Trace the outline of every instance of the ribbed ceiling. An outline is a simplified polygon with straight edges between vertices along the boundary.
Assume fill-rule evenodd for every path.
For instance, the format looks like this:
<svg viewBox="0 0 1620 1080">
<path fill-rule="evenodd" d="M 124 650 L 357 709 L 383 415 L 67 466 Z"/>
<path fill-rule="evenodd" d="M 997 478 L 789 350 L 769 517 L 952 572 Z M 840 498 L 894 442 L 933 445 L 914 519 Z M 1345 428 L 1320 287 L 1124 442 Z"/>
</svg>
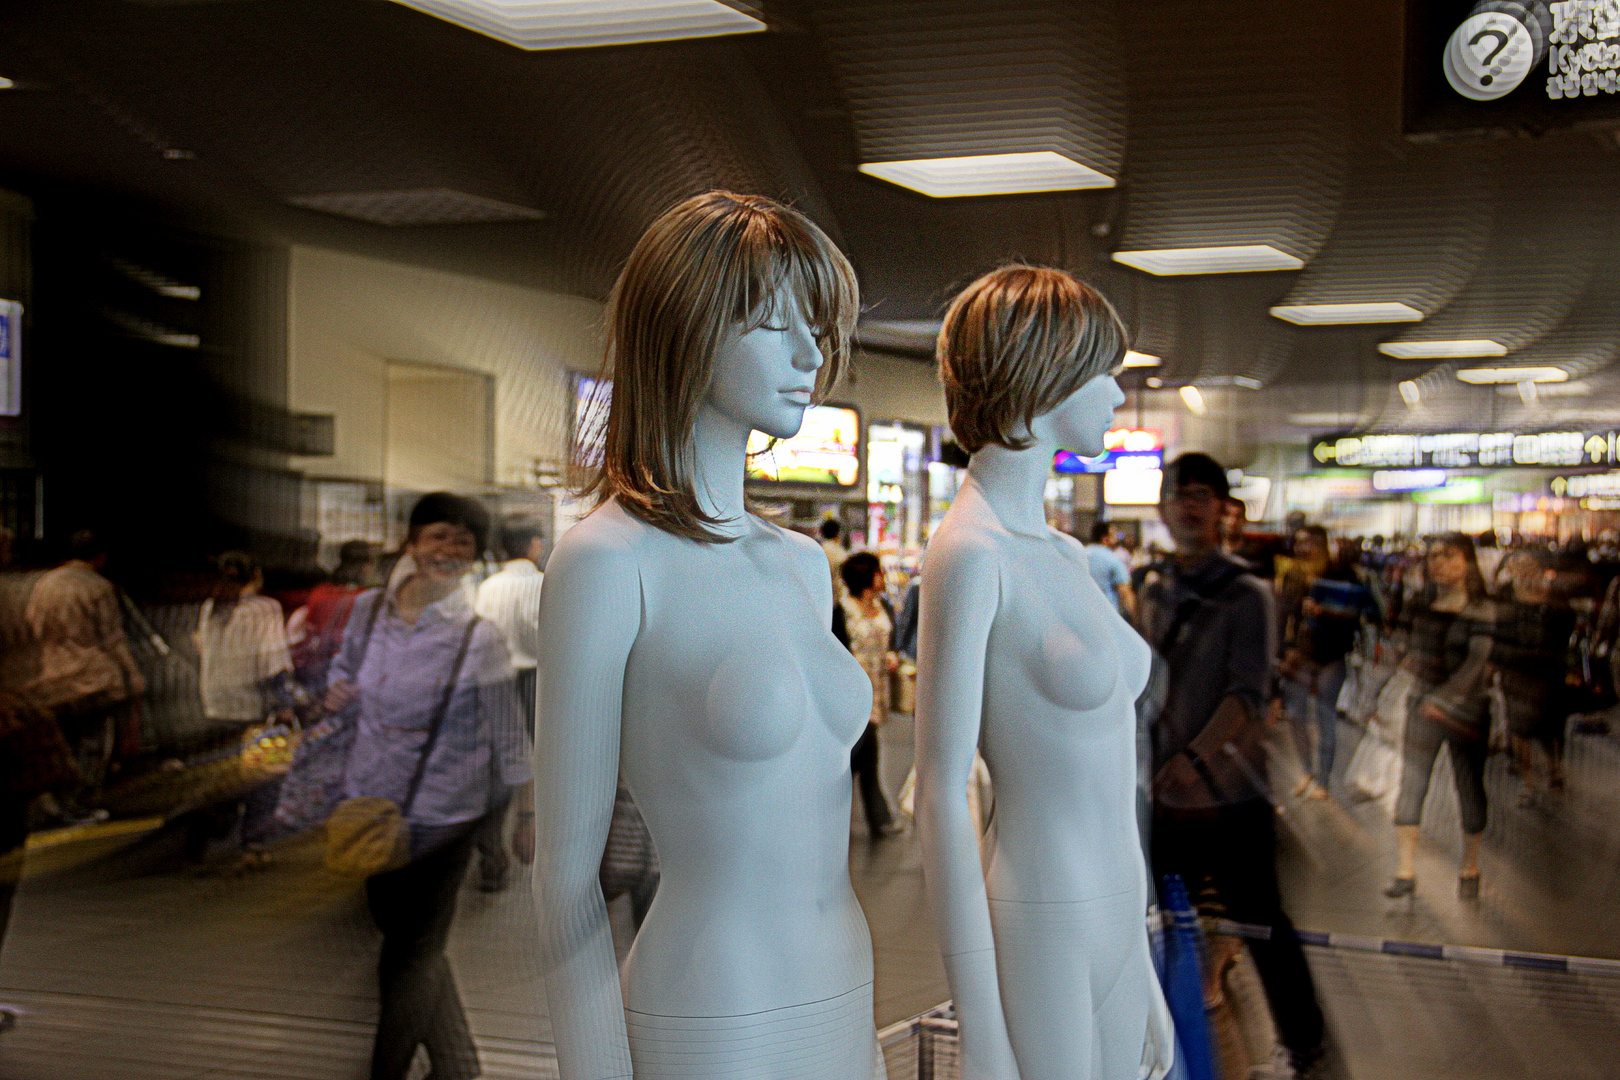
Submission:
<svg viewBox="0 0 1620 1080">
<path fill-rule="evenodd" d="M 1104 289 L 1129 320 L 1137 348 L 1162 356 L 1165 383 L 1257 381 L 1288 393 L 1232 393 L 1255 416 L 1318 385 L 1361 417 L 1416 423 L 1392 387 L 1434 368 L 1380 357 L 1378 343 L 1490 336 L 1512 350 L 1492 363 L 1554 363 L 1600 388 L 1620 346 L 1614 191 L 1620 191 L 1620 147 L 1609 132 L 1568 132 L 1493 142 L 1413 143 L 1400 136 L 1403 8 L 1399 0 L 1344 6 L 1264 0 L 1125 2 L 1121 0 L 768 0 L 757 8 L 769 31 L 735 38 L 547 52 L 522 51 L 399 5 L 368 0 L 236 0 L 227 4 L 57 0 L 0 6 L 0 71 L 23 88 L 0 93 L 0 182 L 33 191 L 66 181 L 89 193 L 123 196 L 239 234 L 333 246 L 600 297 L 647 221 L 680 197 L 717 185 L 790 199 L 825 226 L 856 262 L 874 330 L 868 344 L 917 350 L 954 291 L 997 263 L 1016 258 L 1067 267 Z M 863 162 L 1051 149 L 1118 179 L 1112 190 L 936 200 L 857 173 Z M 545 214 L 538 220 L 413 227 L 364 224 L 287 206 L 288 198 L 442 190 Z M 1109 260 L 1115 251 L 1266 243 L 1306 261 L 1303 271 L 1155 278 Z M 1277 303 L 1406 302 L 1426 315 L 1417 324 L 1299 328 L 1266 314 Z M 1460 391 L 1445 367 L 1426 378 L 1425 414 L 1520 406 L 1493 391 Z"/>
</svg>

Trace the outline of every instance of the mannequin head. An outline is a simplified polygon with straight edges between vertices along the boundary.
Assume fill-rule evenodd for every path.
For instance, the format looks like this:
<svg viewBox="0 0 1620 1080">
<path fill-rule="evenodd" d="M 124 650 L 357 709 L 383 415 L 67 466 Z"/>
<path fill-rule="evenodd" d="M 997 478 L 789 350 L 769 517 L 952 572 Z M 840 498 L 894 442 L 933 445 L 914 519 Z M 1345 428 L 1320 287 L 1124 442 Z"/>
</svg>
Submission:
<svg viewBox="0 0 1620 1080">
<path fill-rule="evenodd" d="M 614 497 L 630 513 L 668 532 L 709 543 L 729 539 L 712 528 L 719 522 L 701 507 L 694 489 L 694 427 L 701 409 L 710 408 L 746 431 L 751 427 L 781 438 L 797 433 L 806 407 L 823 397 L 844 371 L 858 305 L 855 273 L 825 234 L 801 214 L 763 197 L 714 191 L 685 200 L 658 218 L 637 243 L 609 298 L 607 368 L 613 387 L 599 464 L 584 489 L 599 499 Z"/>
<path fill-rule="evenodd" d="M 936 351 L 945 388 L 951 430 L 969 454 L 992 444 L 1019 451 L 1045 440 L 1087 456 L 1103 453 L 1102 439 L 1123 396 L 1112 376 L 1124 359 L 1127 333 L 1116 312 L 1102 295 L 1064 271 L 1013 264 L 983 275 L 954 300 L 945 316 Z"/>
</svg>

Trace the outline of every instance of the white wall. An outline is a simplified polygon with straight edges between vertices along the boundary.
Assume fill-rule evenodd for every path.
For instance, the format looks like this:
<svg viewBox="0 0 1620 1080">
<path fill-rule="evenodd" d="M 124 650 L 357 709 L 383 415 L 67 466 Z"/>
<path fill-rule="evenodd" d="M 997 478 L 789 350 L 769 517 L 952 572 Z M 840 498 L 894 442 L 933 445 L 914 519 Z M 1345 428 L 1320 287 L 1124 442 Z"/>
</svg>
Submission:
<svg viewBox="0 0 1620 1080">
<path fill-rule="evenodd" d="M 294 246 L 290 259 L 289 344 L 289 404 L 294 411 L 336 414 L 336 456 L 297 459 L 297 466 L 312 476 L 383 480 L 386 456 L 388 360 L 440 365 L 494 377 L 494 480 L 501 484 L 523 484 L 537 456 L 560 461 L 565 455 L 569 404 L 568 370 L 594 372 L 600 364 L 598 337 L 601 305 L 593 301 L 319 249 Z"/>
<path fill-rule="evenodd" d="M 296 459 L 296 466 L 312 477 L 384 480 L 387 456 L 389 361 L 437 365 L 494 377 L 494 480 L 501 485 L 524 484 L 537 457 L 560 461 L 565 457 L 570 399 L 567 371 L 596 372 L 600 362 L 601 303 L 481 279 L 309 247 L 291 249 L 289 301 L 289 404 L 294 411 L 336 414 L 336 454 L 330 457 Z M 896 420 L 938 425 L 946 422 L 943 396 L 933 364 L 858 353 L 850 377 L 832 396 L 858 406 L 868 422 Z"/>
</svg>

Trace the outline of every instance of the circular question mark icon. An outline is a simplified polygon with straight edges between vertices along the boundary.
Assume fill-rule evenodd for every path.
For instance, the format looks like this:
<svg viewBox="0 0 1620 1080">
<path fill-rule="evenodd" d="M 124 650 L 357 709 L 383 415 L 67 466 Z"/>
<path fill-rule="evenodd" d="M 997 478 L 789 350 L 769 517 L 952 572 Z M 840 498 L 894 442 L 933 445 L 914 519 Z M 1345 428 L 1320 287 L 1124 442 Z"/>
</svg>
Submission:
<svg viewBox="0 0 1620 1080">
<path fill-rule="evenodd" d="M 1514 13 L 1515 5 L 1504 3 L 1487 3 L 1459 25 L 1448 41 L 1443 54 L 1443 69 L 1448 82 L 1457 93 L 1476 101 L 1490 101 L 1510 93 L 1522 83 L 1537 60 L 1541 47 L 1540 36 Z"/>
</svg>

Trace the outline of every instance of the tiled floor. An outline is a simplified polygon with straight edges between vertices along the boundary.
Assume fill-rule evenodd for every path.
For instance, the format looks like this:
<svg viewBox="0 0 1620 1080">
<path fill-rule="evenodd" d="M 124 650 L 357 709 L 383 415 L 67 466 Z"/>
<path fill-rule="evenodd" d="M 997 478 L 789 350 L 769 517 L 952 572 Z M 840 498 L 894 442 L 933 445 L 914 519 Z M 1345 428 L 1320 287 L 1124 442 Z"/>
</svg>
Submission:
<svg viewBox="0 0 1620 1080">
<path fill-rule="evenodd" d="M 177 871 L 174 837 L 152 835 L 39 851 L 19 900 L 0 968 L 0 999 L 24 1008 L 19 1028 L 0 1037 L 0 1080 L 234 1080 L 288 1078 L 347 1080 L 364 1076 L 374 1006 L 371 969 L 377 940 L 355 889 L 321 872 L 314 849 L 294 846 L 271 869 L 243 878 L 191 876 Z M 1482 901 L 1467 906 L 1454 898 L 1455 805 L 1442 783 L 1431 798 L 1417 901 L 1391 904 L 1379 892 L 1389 876 L 1392 844 L 1386 806 L 1288 802 L 1279 854 L 1292 912 L 1301 927 L 1393 938 L 1620 957 L 1620 907 L 1613 902 L 1620 867 L 1620 741 L 1585 736 L 1571 742 L 1569 791 L 1557 806 L 1517 808 L 1517 781 L 1492 759 L 1493 804 Z M 1620 1077 L 1620 977 L 1559 974 L 1315 949 L 1310 956 L 1348 1076 L 1363 1080 Z M 465 891 L 452 941 L 452 957 L 489 1077 L 554 1076 L 537 965 L 530 893 L 524 882 L 496 897 Z M 949 996 L 924 910 L 917 848 L 907 836 L 874 844 L 857 835 L 852 841 L 852 875 L 874 931 L 879 1025 L 922 1011 Z M 885 779 L 897 790 L 909 763 L 907 726 L 898 721 L 884 731 Z M 1346 728 L 1341 759 L 1348 761 L 1356 736 Z M 1278 785 L 1289 787 L 1285 755 L 1279 755 Z"/>
</svg>

